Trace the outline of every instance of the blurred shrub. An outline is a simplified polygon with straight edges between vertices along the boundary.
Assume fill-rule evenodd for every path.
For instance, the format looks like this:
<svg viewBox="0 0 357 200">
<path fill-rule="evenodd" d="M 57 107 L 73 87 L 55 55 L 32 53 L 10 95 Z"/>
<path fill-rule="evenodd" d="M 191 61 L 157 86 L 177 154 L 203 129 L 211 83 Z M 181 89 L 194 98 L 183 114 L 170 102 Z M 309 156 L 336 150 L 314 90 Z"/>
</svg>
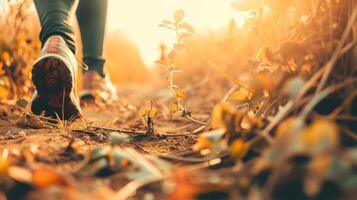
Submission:
<svg viewBox="0 0 357 200">
<path fill-rule="evenodd" d="M 35 14 L 33 16 L 32 1 L 26 0 L 24 1 L 9 1 L 1 6 L 0 23 L 0 98 L 2 99 L 28 96 L 33 88 L 30 79 L 31 67 L 40 49 L 40 43 L 38 39 L 39 23 L 33 23 L 37 21 Z"/>
<path fill-rule="evenodd" d="M 148 70 L 146 66 L 141 57 L 140 52 L 136 45 L 125 37 L 126 36 L 119 32 L 114 32 L 107 35 L 105 45 L 105 49 L 106 65 L 111 75 L 112 81 L 117 84 L 137 83 L 141 83 L 147 80 L 148 76 Z"/>
</svg>

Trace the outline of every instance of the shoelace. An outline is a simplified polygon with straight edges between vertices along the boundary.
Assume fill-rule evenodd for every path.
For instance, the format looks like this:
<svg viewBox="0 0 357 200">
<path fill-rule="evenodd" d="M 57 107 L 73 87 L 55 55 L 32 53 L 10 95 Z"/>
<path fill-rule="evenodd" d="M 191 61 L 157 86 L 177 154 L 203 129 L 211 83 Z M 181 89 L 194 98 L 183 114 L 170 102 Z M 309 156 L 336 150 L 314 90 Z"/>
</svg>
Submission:
<svg viewBox="0 0 357 200">
<path fill-rule="evenodd" d="M 90 70 L 89 69 L 89 66 L 80 59 L 77 57 L 75 57 L 76 59 L 79 63 L 80 64 L 79 67 L 86 71 Z"/>
</svg>

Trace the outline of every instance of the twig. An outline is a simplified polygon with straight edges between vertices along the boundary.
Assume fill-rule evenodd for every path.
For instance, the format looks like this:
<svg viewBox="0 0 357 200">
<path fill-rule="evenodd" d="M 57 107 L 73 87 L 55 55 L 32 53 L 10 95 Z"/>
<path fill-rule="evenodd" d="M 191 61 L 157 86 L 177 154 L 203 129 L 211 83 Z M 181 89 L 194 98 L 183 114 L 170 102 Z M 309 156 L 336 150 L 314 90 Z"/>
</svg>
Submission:
<svg viewBox="0 0 357 200">
<path fill-rule="evenodd" d="M 205 125 L 206 127 L 207 123 L 203 122 L 202 122 L 193 118 L 188 114 L 185 114 L 185 117 L 191 121 L 198 124 L 203 125 Z"/>
<path fill-rule="evenodd" d="M 112 200 L 126 200 L 130 197 L 134 195 L 135 195 L 136 191 L 146 185 L 161 181 L 171 176 L 168 173 L 167 175 L 160 177 L 154 177 L 148 178 L 144 180 L 140 180 L 140 179 L 132 181 L 120 189 L 111 199 Z"/>
<path fill-rule="evenodd" d="M 227 156 L 228 154 L 227 152 L 223 152 L 216 156 L 210 156 L 202 158 L 188 158 L 179 156 L 171 155 L 162 155 L 164 154 L 158 155 L 161 158 L 171 160 L 183 162 L 188 163 L 201 163 L 206 162 L 212 160 L 214 160 L 218 158 L 222 158 Z"/>
<path fill-rule="evenodd" d="M 145 186 L 149 184 L 155 183 L 167 179 L 172 178 L 173 174 L 172 172 L 168 172 L 163 175 L 164 176 L 158 177 L 154 177 L 143 180 L 135 180 L 129 183 L 123 187 L 115 194 L 111 200 L 126 200 L 130 197 L 134 195 L 135 195 L 136 191 Z M 189 172 L 193 172 L 199 170 L 213 166 L 214 166 L 221 163 L 221 160 L 216 160 L 220 158 L 218 158 L 213 160 L 190 166 L 186 168 Z"/>
<path fill-rule="evenodd" d="M 353 121 L 357 122 L 357 117 L 356 116 L 346 115 L 340 115 L 336 117 L 335 120 L 340 120 L 349 121 Z"/>
<path fill-rule="evenodd" d="M 201 126 L 193 131 L 191 132 L 194 134 L 198 133 L 204 130 L 206 126 L 207 125 L 202 125 L 204 126 Z"/>
<path fill-rule="evenodd" d="M 129 183 L 119 190 L 111 199 L 116 200 L 125 200 L 127 199 L 134 194 L 137 190 L 143 186 L 147 185 L 147 184 L 156 182 L 168 177 L 170 175 L 169 174 L 161 172 L 159 168 L 158 168 L 146 158 L 141 154 L 132 149 L 127 149 L 127 153 L 128 153 L 131 159 L 130 160 L 140 166 L 144 168 L 152 174 L 152 176 L 140 179 L 135 180 Z"/>
<path fill-rule="evenodd" d="M 327 81 L 327 80 L 331 73 L 334 66 L 341 54 L 343 47 L 344 44 L 348 38 L 349 35 L 352 29 L 357 17 L 357 7 L 355 7 L 352 13 L 346 28 L 338 45 L 330 60 L 326 64 L 323 68 L 324 69 L 324 73 L 322 79 L 317 88 L 317 92 L 321 91 L 323 87 L 324 87 Z"/>
<path fill-rule="evenodd" d="M 341 132 L 345 134 L 349 137 L 355 141 L 357 141 L 357 133 L 352 132 L 352 131 L 345 127 L 340 126 L 342 127 L 339 128 L 343 130 Z"/>
<path fill-rule="evenodd" d="M 264 97 L 263 96 L 258 94 L 253 90 L 243 84 L 239 81 L 223 70 L 214 63 L 209 59 L 207 57 L 203 57 L 203 61 L 204 60 L 212 67 L 223 75 L 223 76 L 237 85 L 247 90 L 253 94 L 260 97 Z"/>
<path fill-rule="evenodd" d="M 346 107 L 350 105 L 353 100 L 357 95 L 357 89 L 353 91 L 351 91 L 353 92 L 349 94 L 347 98 L 345 98 L 345 100 L 342 104 L 342 105 L 335 109 L 329 116 L 329 118 L 333 119 L 337 117 Z"/>
<path fill-rule="evenodd" d="M 100 127 L 92 125 L 89 125 L 86 127 L 91 128 L 92 128 L 100 130 L 110 131 L 123 133 L 132 134 L 146 134 L 146 131 L 132 130 L 125 129 L 119 128 L 114 128 L 104 127 Z"/>
<path fill-rule="evenodd" d="M 247 144 L 252 145 L 260 140 L 260 139 L 265 138 L 269 143 L 273 143 L 273 139 L 269 134 L 274 127 L 289 113 L 293 106 L 294 105 L 292 101 L 289 101 L 284 107 L 280 109 L 276 116 L 274 118 L 264 130 Z"/>
<path fill-rule="evenodd" d="M 304 120 L 307 116 L 316 105 L 323 99 L 327 97 L 327 96 L 340 89 L 347 86 L 352 83 L 356 81 L 357 81 L 357 78 L 351 78 L 335 85 L 331 86 L 320 92 L 316 94 L 310 102 L 306 105 L 302 111 L 300 116 L 301 116 Z"/>
<path fill-rule="evenodd" d="M 227 102 L 228 99 L 233 92 L 237 89 L 238 89 L 238 85 L 236 85 L 232 87 L 225 95 L 221 102 L 223 102 L 221 103 Z"/>
</svg>

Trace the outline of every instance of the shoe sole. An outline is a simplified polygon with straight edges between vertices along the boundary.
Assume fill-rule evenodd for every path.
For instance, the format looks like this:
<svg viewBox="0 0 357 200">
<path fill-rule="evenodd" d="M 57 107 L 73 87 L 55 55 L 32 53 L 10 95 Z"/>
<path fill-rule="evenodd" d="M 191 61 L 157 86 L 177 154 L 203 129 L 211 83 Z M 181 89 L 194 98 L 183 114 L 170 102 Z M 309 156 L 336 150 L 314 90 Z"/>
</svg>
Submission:
<svg viewBox="0 0 357 200">
<path fill-rule="evenodd" d="M 54 57 L 49 57 L 41 60 L 33 66 L 32 73 L 32 80 L 37 90 L 37 94 L 34 98 L 31 107 L 32 112 L 37 115 L 41 115 L 44 111 L 45 116 L 54 118 L 59 117 L 66 120 L 73 120 L 80 117 L 80 108 L 75 104 L 75 100 L 70 95 L 73 89 L 73 80 L 72 75 L 70 71 L 66 66 L 64 62 L 58 58 Z"/>
</svg>

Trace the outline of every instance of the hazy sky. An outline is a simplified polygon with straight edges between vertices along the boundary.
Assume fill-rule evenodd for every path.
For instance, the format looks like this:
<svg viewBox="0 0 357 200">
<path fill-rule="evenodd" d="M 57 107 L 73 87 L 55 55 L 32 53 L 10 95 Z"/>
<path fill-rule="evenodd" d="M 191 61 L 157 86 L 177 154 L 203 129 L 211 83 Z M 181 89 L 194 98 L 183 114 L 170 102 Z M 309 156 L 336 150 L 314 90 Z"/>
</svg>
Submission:
<svg viewBox="0 0 357 200">
<path fill-rule="evenodd" d="M 158 59 L 158 46 L 161 42 L 165 42 L 169 43 L 172 39 L 172 34 L 164 29 L 158 27 L 158 24 L 164 19 L 171 19 L 175 11 L 179 9 L 184 9 L 186 13 L 187 17 L 186 21 L 190 22 L 196 29 L 216 29 L 227 24 L 230 18 L 235 18 L 238 22 L 242 20 L 241 14 L 239 12 L 232 8 L 230 4 L 233 0 L 109 0 L 108 31 L 119 30 L 121 31 L 137 44 L 145 61 L 149 64 Z"/>
<path fill-rule="evenodd" d="M 195 28 L 196 30 L 217 29 L 227 24 L 231 18 L 235 18 L 238 24 L 243 22 L 242 15 L 236 10 L 231 7 L 231 2 L 236 0 L 109 0 L 108 27 L 108 31 L 111 32 L 119 30 L 138 46 L 144 60 L 148 64 L 152 64 L 158 57 L 158 47 L 161 42 L 165 42 L 167 44 L 171 44 L 173 40 L 174 35 L 165 29 L 158 27 L 158 24 L 164 19 L 172 19 L 175 11 L 179 9 L 184 9 L 186 13 L 186 21 L 191 23 Z M 2 3 L 7 0 L 0 0 L 0 7 L 3 7 Z"/>
</svg>

